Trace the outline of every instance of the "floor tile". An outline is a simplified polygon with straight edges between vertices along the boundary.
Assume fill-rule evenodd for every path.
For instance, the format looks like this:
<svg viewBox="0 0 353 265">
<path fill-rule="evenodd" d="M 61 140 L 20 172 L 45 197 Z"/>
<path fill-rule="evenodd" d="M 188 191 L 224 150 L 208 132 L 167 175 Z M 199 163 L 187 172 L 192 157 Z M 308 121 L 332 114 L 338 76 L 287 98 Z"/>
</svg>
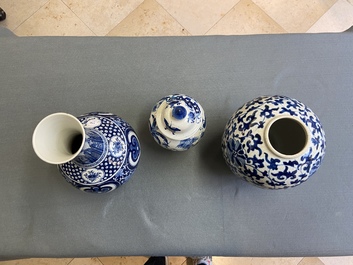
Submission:
<svg viewBox="0 0 353 265">
<path fill-rule="evenodd" d="M 109 32 L 128 15 L 144 1 L 142 0 L 103 0 L 105 1 L 87 0 L 84 1 L 80 0 L 63 0 L 64 3 L 98 36 L 104 36 Z"/>
<path fill-rule="evenodd" d="M 76 258 L 72 260 L 69 264 L 70 265 L 102 265 L 101 261 L 97 258 L 96 257 L 94 258 Z"/>
<path fill-rule="evenodd" d="M 298 265 L 298 263 L 304 258 L 298 257 L 300 258 L 266 258 L 234 257 L 213 257 L 213 261 L 215 265 Z"/>
<path fill-rule="evenodd" d="M 107 265 L 143 265 L 148 259 L 148 257 L 136 257 L 132 256 L 128 257 L 121 257 L 115 256 L 117 257 L 99 257 L 99 261 L 100 260 L 102 264 Z"/>
<path fill-rule="evenodd" d="M 326 265 L 353 265 L 353 256 L 346 256 L 342 257 L 320 257 L 319 259 Z"/>
<path fill-rule="evenodd" d="M 59 0 L 51 0 L 46 4 L 32 16 L 17 28 L 14 33 L 19 36 L 85 36 L 94 35 L 94 33 L 64 4 Z"/>
<path fill-rule="evenodd" d="M 186 257 L 174 256 L 176 257 L 169 256 L 168 259 L 168 265 L 181 265 L 186 261 Z"/>
<path fill-rule="evenodd" d="M 73 259 L 71 258 L 53 259 L 49 258 L 33 258 L 31 259 L 23 259 L 7 261 L 0 261 L 0 265 L 66 265 L 70 263 Z"/>
<path fill-rule="evenodd" d="M 324 13 L 328 11 L 331 7 L 337 0 L 298 0 L 294 1 L 280 0 L 254 0 L 252 1 L 261 8 L 273 19 L 288 32 L 306 32 Z"/>
<path fill-rule="evenodd" d="M 47 0 L 39 0 L 35 1 L 21 0 L 1 0 L 0 3 L 1 8 L 5 10 L 7 17 L 5 21 L 1 22 L 1 26 L 7 27 L 9 29 L 13 31 L 15 29 L 27 19 L 31 16 L 39 9 L 49 1 Z"/>
<path fill-rule="evenodd" d="M 217 257 L 215 256 L 212 258 L 214 265 L 251 265 L 251 262 L 252 258 L 240 257 Z"/>
<path fill-rule="evenodd" d="M 238 0 L 209 0 L 206 2 L 202 0 L 195 0 L 191 1 L 187 0 L 157 0 L 164 8 L 168 12 L 189 32 L 193 35 L 203 35 L 216 23 L 230 10 L 240 1 Z"/>
<path fill-rule="evenodd" d="M 297 265 L 304 259 L 300 257 L 298 258 L 253 258 L 251 261 L 251 265 Z"/>
<path fill-rule="evenodd" d="M 338 0 L 308 31 L 308 33 L 323 32 L 340 32 L 344 31 L 349 28 L 353 25 L 353 7 L 350 3 L 345 0 Z"/>
<path fill-rule="evenodd" d="M 261 9 L 250 0 L 242 0 L 228 13 L 213 27 L 207 33 L 207 35 L 216 35 L 221 34 L 225 35 L 242 34 L 254 34 L 277 33 L 285 33 L 286 31 L 280 26 Z"/>
<path fill-rule="evenodd" d="M 148 259 L 148 257 L 100 257 L 99 260 L 105 265 L 143 265 Z M 180 257 L 174 256 L 176 257 L 168 257 L 168 265 L 180 265 L 184 263 L 186 259 L 186 257 Z"/>
<path fill-rule="evenodd" d="M 164 36 L 173 35 L 175 36 L 190 35 L 179 23 L 154 0 L 145 0 L 142 4 L 131 13 L 120 23 L 111 31 L 107 34 L 110 36 Z"/>
<path fill-rule="evenodd" d="M 303 259 L 298 265 L 325 265 L 319 258 L 313 257 L 307 257 Z"/>
</svg>

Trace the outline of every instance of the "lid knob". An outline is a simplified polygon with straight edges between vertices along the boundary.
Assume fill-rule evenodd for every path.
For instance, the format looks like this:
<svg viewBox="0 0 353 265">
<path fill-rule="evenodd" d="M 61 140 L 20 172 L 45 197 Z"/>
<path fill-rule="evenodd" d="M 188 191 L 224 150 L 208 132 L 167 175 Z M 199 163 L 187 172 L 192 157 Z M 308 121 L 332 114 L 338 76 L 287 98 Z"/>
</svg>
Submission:
<svg viewBox="0 0 353 265">
<path fill-rule="evenodd" d="M 178 120 L 181 120 L 185 118 L 187 113 L 187 110 L 182 106 L 177 106 L 173 108 L 172 113 L 172 117 Z"/>
</svg>

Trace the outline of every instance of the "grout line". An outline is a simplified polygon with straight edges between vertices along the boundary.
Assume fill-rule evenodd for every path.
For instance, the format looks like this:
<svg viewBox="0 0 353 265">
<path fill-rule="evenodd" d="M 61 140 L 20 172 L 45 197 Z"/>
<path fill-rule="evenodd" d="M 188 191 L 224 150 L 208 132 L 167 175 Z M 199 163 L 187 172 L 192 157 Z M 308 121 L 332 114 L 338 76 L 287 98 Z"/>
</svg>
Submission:
<svg viewBox="0 0 353 265">
<path fill-rule="evenodd" d="M 305 257 L 303 257 L 298 263 L 297 265 L 298 265 L 303 261 Z"/>
<path fill-rule="evenodd" d="M 183 265 L 187 260 L 187 257 L 183 256 L 180 256 L 184 258 L 184 261 L 179 265 Z M 168 265 L 169 265 L 169 264 L 168 263 Z"/>
<path fill-rule="evenodd" d="M 278 22 L 273 18 L 264 10 L 258 5 L 254 2 L 251 0 L 252 3 L 258 8 L 269 18 L 281 28 L 287 33 L 291 33 L 286 29 Z"/>
<path fill-rule="evenodd" d="M 76 16 L 91 32 L 95 35 L 93 36 L 97 36 L 97 35 L 83 20 L 69 7 L 63 0 L 59 0 Z"/>
<path fill-rule="evenodd" d="M 104 265 L 104 264 L 100 259 L 100 257 L 97 257 L 97 258 L 102 265 Z"/>
<path fill-rule="evenodd" d="M 289 31 L 287 30 L 273 18 L 259 6 L 254 2 L 251 0 L 252 3 L 258 8 L 269 18 L 281 28 L 287 33 L 289 33 Z"/>
<path fill-rule="evenodd" d="M 102 263 L 104 265 L 104 264 L 100 259 L 98 256 L 97 258 L 101 264 Z"/>
<path fill-rule="evenodd" d="M 48 0 L 42 5 L 34 12 L 28 17 L 18 25 L 18 26 L 11 30 L 13 32 L 17 29 L 29 19 L 33 16 L 41 9 L 51 1 L 49 0 Z"/>
<path fill-rule="evenodd" d="M 153 0 L 156 1 L 157 4 L 162 7 L 162 9 L 166 11 L 181 27 L 188 33 L 191 35 L 189 36 L 195 36 L 190 32 L 189 32 L 185 26 L 172 15 L 169 11 L 165 9 L 163 5 L 158 2 L 158 0 Z"/>
<path fill-rule="evenodd" d="M 68 265 L 75 259 L 73 258 L 66 264 Z"/>
<path fill-rule="evenodd" d="M 98 260 L 98 262 L 102 265 L 104 265 L 98 257 L 89 257 L 86 259 L 94 259 Z M 83 259 L 85 258 L 81 258 L 77 257 L 78 258 L 74 258 L 66 265 L 70 265 L 75 259 Z"/>
<path fill-rule="evenodd" d="M 332 9 L 334 5 L 336 5 L 339 1 L 340 0 L 336 0 L 336 2 L 329 7 L 321 16 L 306 29 L 305 33 L 311 29 L 311 27 L 313 27 L 324 15 Z"/>
<path fill-rule="evenodd" d="M 232 10 L 244 0 L 241 0 L 239 1 L 232 7 L 218 20 L 202 35 L 205 35 L 216 25 L 228 14 L 232 11 L 234 11 Z"/>
<path fill-rule="evenodd" d="M 185 27 L 173 16 L 171 16 L 173 15 L 169 13 L 157 0 L 152 0 L 154 1 L 164 10 L 182 27 L 186 32 L 187 33 L 191 35 L 189 36 L 193 36 L 194 35 L 185 28 L 187 27 Z"/>
<path fill-rule="evenodd" d="M 253 5 L 254 5 L 262 11 L 265 15 L 266 16 L 281 28 L 286 33 L 288 33 L 289 32 L 285 29 L 276 21 L 260 7 L 255 3 L 252 1 L 251 1 Z M 205 35 L 215 26 L 229 13 L 235 9 L 237 5 L 238 5 L 244 0 L 241 0 L 236 4 L 221 18 L 203 35 Z M 245 33 L 248 34 L 253 34 L 251 33 Z M 267 34 L 272 34 L 270 33 L 269 33 Z"/>
<path fill-rule="evenodd" d="M 112 27 L 112 29 L 103 36 L 108 36 L 108 34 L 112 31 L 121 23 L 136 10 L 139 8 L 140 8 L 140 6 L 147 0 L 145 0 L 141 2 L 138 6 L 125 16 L 122 20 Z"/>
<path fill-rule="evenodd" d="M 262 7 L 258 5 L 252 0 L 250 1 L 255 5 L 267 15 L 265 16 L 267 16 L 272 20 L 284 30 L 285 32 L 290 33 L 287 29 L 286 29 L 278 22 L 273 18 L 262 8 L 260 8 Z"/>
<path fill-rule="evenodd" d="M 283 29 L 284 29 L 285 32 L 290 33 L 306 33 L 320 18 L 334 6 L 332 5 L 334 5 L 340 0 L 336 0 L 336 2 L 335 2 L 328 8 L 326 12 L 320 16 L 317 20 L 304 31 L 298 32 L 290 32 L 286 29 L 278 22 L 273 18 L 263 9 L 254 2 L 251 0 L 251 2 L 257 6 L 270 18 L 274 21 Z M 348 1 L 350 0 L 346 0 Z"/>
<path fill-rule="evenodd" d="M 98 258 L 100 257 L 96 257 L 96 258 L 99 262 L 100 263 L 103 265 L 105 264 Z"/>
</svg>

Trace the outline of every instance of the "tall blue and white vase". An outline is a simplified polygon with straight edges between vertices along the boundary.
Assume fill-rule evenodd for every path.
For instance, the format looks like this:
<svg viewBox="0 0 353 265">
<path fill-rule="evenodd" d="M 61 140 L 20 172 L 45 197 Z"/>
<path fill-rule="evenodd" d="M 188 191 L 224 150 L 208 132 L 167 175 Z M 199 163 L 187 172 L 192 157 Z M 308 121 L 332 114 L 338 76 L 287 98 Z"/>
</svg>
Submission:
<svg viewBox="0 0 353 265">
<path fill-rule="evenodd" d="M 65 179 L 75 187 L 85 192 L 102 193 L 113 191 L 128 180 L 137 168 L 141 152 L 138 138 L 132 127 L 125 121 L 116 115 L 109 113 L 93 112 L 77 117 L 64 113 L 54 113 L 44 118 L 37 126 L 33 134 L 32 140 L 34 149 L 39 158 L 48 163 L 57 164 L 60 172 Z"/>
<path fill-rule="evenodd" d="M 222 149 L 224 158 L 233 173 L 241 177 L 245 180 L 260 187 L 270 189 L 282 189 L 296 186 L 304 182 L 317 171 L 322 162 L 325 152 L 326 144 L 324 131 L 318 117 L 307 106 L 295 99 L 283 96 L 264 96 L 255 99 L 245 104 L 232 115 L 225 128 L 222 140 Z"/>
<path fill-rule="evenodd" d="M 149 120 L 149 129 L 155 141 L 164 148 L 174 151 L 184 151 L 197 144 L 203 136 L 206 128 L 206 119 L 204 111 L 202 107 L 195 99 L 183 94 L 174 94 L 165 97 L 159 100 L 152 109 Z"/>
</svg>

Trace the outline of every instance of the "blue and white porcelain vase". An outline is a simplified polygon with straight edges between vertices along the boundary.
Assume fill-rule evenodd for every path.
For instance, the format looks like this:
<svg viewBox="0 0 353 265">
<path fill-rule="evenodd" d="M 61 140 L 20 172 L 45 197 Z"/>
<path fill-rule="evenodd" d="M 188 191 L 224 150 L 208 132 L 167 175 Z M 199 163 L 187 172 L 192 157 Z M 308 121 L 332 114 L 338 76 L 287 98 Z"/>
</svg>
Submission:
<svg viewBox="0 0 353 265">
<path fill-rule="evenodd" d="M 104 193 L 112 191 L 127 181 L 132 175 L 137 167 L 141 153 L 139 141 L 135 132 L 131 126 L 125 121 L 114 114 L 93 112 L 77 117 L 64 113 L 55 113 L 44 118 L 37 126 L 33 135 L 33 147 L 37 155 L 46 162 L 53 164 L 57 164 L 60 172 L 67 181 L 77 188 L 85 192 Z"/>
<path fill-rule="evenodd" d="M 152 135 L 155 140 L 160 146 L 173 151 L 184 151 L 197 144 L 203 136 L 206 128 L 206 120 L 204 111 L 201 105 L 195 99 L 183 94 L 174 94 L 165 97 L 158 101 L 156 105 L 152 109 L 149 120 L 149 128 Z"/>
<path fill-rule="evenodd" d="M 235 112 L 226 125 L 222 140 L 222 149 L 225 160 L 233 173 L 241 177 L 245 180 L 260 187 L 271 189 L 282 189 L 296 186 L 304 182 L 317 171 L 322 162 L 325 152 L 326 145 L 325 136 L 322 126 L 318 118 L 313 111 L 297 100 L 282 96 L 263 96 L 255 99 L 245 104 Z"/>
</svg>

